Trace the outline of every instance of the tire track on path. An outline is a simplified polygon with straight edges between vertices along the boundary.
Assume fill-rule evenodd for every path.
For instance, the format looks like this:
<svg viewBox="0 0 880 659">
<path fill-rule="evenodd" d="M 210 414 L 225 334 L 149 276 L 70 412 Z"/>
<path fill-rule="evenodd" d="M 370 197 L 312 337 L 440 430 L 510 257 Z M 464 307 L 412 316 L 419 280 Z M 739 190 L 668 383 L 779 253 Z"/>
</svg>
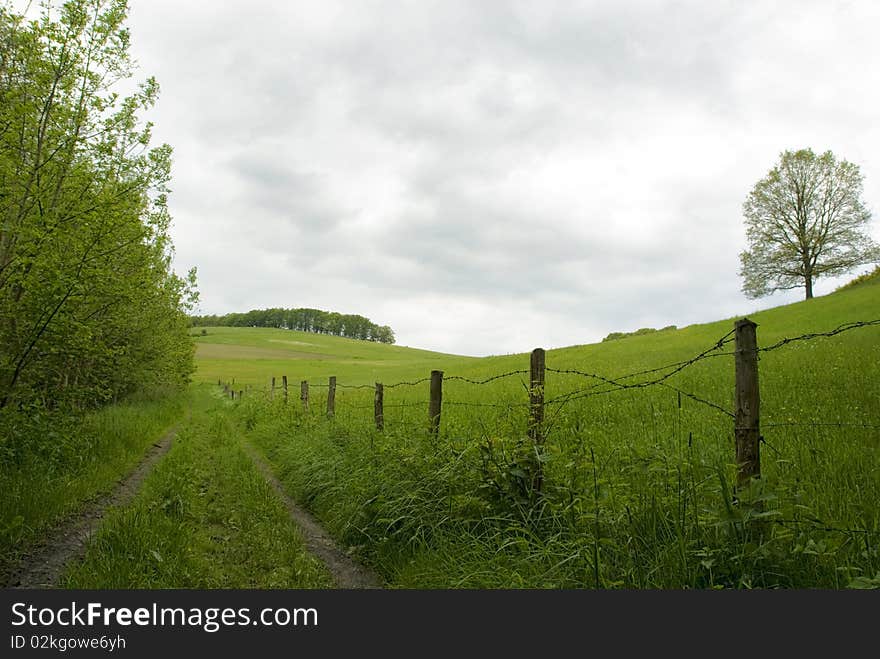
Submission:
<svg viewBox="0 0 880 659">
<path fill-rule="evenodd" d="M 374 589 L 383 587 L 383 581 L 375 572 L 352 559 L 349 555 L 342 551 L 312 515 L 296 503 L 285 491 L 269 465 L 256 449 L 243 440 L 242 445 L 253 461 L 284 503 L 291 517 L 301 530 L 306 549 L 324 563 L 334 579 L 337 589 Z"/>
<path fill-rule="evenodd" d="M 132 472 L 118 483 L 112 491 L 89 504 L 86 509 L 66 518 L 46 532 L 45 539 L 27 552 L 11 572 L 6 582 L 6 588 L 51 588 L 55 587 L 65 567 L 72 561 L 83 558 L 89 540 L 99 527 L 108 508 L 127 505 L 138 492 L 142 483 L 155 465 L 168 451 L 179 428 L 179 424 L 173 427 L 157 442 L 152 445 L 146 455 Z"/>
</svg>

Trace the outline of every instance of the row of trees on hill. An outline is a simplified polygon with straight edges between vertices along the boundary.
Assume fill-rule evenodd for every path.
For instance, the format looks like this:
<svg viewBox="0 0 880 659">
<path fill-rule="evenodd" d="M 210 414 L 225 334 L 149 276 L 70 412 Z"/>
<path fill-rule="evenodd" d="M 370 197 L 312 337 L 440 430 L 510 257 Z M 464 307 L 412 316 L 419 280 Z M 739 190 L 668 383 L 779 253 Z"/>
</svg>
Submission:
<svg viewBox="0 0 880 659">
<path fill-rule="evenodd" d="M 125 0 L 73 0 L 42 3 L 38 17 L 15 14 L 6 2 L 0 5 L 0 410 L 65 404 L 89 407 L 146 386 L 185 384 L 193 370 L 193 350 L 186 313 L 195 301 L 195 271 L 183 279 L 172 272 L 166 185 L 170 179 L 171 148 L 167 145 L 152 147 L 150 125 L 138 117 L 157 99 L 158 85 L 149 78 L 127 96 L 117 92 L 118 84 L 133 75 Z"/>
<path fill-rule="evenodd" d="M 224 315 L 191 316 L 192 324 L 198 326 L 271 327 L 317 333 L 390 344 L 395 342 L 394 331 L 388 326 L 379 326 L 363 316 L 352 314 L 343 314 L 308 308 L 285 309 L 279 308 L 252 310 L 245 313 L 232 313 Z"/>
</svg>

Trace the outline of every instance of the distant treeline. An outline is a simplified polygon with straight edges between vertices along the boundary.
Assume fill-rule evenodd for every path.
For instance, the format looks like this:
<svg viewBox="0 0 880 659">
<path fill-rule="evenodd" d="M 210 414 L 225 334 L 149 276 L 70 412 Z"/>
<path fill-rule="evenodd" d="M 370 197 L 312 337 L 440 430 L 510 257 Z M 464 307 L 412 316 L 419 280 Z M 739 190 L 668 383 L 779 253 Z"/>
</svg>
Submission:
<svg viewBox="0 0 880 659">
<path fill-rule="evenodd" d="M 231 313 L 223 315 L 213 315 L 191 316 L 192 326 L 271 327 L 317 333 L 391 344 L 395 342 L 394 331 L 388 326 L 379 326 L 363 316 L 352 314 L 344 314 L 308 308 L 287 309 L 281 308 L 253 310 L 244 313 Z"/>
<path fill-rule="evenodd" d="M 612 332 L 603 339 L 603 342 L 636 336 L 677 329 L 676 325 L 670 325 L 660 329 L 648 328 L 641 328 L 632 332 Z"/>
</svg>

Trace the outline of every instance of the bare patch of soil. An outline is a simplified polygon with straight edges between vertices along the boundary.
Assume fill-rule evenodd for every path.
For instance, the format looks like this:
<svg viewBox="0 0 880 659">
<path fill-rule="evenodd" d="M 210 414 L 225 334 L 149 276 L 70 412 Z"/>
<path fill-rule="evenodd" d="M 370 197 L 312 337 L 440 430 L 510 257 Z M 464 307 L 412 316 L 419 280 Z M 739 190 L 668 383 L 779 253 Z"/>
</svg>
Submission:
<svg viewBox="0 0 880 659">
<path fill-rule="evenodd" d="M 344 589 L 383 588 L 382 579 L 373 571 L 357 562 L 340 549 L 310 513 L 302 508 L 287 494 L 267 463 L 252 446 L 244 443 L 245 449 L 285 504 L 292 518 L 299 527 L 302 533 L 306 549 L 324 563 L 334 578 L 337 588 Z"/>
</svg>

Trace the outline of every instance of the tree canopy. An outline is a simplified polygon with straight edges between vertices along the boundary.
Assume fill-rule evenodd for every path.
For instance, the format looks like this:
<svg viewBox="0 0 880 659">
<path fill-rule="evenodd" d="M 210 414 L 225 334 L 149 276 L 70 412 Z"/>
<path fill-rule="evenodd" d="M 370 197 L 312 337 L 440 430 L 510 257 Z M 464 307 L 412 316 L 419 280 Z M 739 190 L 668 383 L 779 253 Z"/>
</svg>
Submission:
<svg viewBox="0 0 880 659">
<path fill-rule="evenodd" d="M 362 340 L 366 340 L 390 344 L 395 342 L 394 331 L 388 326 L 379 326 L 363 316 L 352 314 L 344 314 L 309 308 L 271 308 L 259 310 L 252 310 L 245 313 L 233 313 L 222 315 L 191 316 L 193 326 L 271 327 L 333 335 Z"/>
<path fill-rule="evenodd" d="M 0 7 L 0 389 L 0 409 L 12 402 L 54 404 L 67 400 L 79 405 L 93 405 L 144 386 L 184 384 L 193 370 L 193 350 L 185 314 L 196 298 L 194 269 L 184 279 L 172 272 L 168 206 L 171 148 L 167 145 L 151 146 L 151 126 L 138 116 L 157 100 L 158 84 L 149 77 L 125 96 L 117 89 L 133 75 L 125 0 L 71 0 L 60 5 L 46 2 L 36 18 L 15 13 L 5 4 Z"/>
<path fill-rule="evenodd" d="M 866 232 L 871 216 L 861 199 L 863 179 L 857 165 L 835 157 L 831 150 L 816 156 L 811 149 L 783 152 L 777 164 L 753 188 L 743 206 L 748 247 L 740 256 L 744 293 L 751 298 L 761 297 L 777 291 L 804 286 L 806 299 L 813 298 L 813 284 L 818 277 L 843 274 L 860 265 L 880 261 L 880 250 Z"/>
</svg>

